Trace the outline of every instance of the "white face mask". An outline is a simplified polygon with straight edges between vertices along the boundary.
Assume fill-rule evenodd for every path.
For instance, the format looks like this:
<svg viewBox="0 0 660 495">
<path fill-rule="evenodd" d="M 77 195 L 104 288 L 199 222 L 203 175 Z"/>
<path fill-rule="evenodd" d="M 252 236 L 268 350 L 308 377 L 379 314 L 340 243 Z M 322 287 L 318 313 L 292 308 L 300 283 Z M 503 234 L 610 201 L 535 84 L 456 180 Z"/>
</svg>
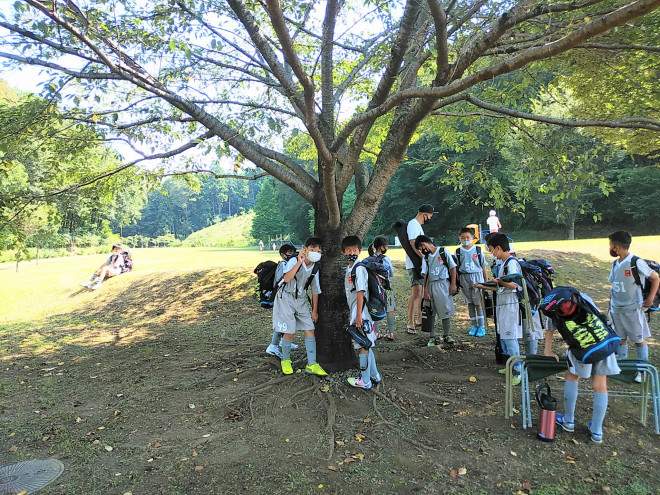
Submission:
<svg viewBox="0 0 660 495">
<path fill-rule="evenodd" d="M 471 240 L 467 240 L 465 241 L 461 241 L 462 245 L 466 247 L 469 247 L 472 243 L 472 241 Z"/>
<path fill-rule="evenodd" d="M 314 251 L 309 251 L 306 256 L 309 261 L 314 263 L 320 261 L 322 254 Z"/>
</svg>

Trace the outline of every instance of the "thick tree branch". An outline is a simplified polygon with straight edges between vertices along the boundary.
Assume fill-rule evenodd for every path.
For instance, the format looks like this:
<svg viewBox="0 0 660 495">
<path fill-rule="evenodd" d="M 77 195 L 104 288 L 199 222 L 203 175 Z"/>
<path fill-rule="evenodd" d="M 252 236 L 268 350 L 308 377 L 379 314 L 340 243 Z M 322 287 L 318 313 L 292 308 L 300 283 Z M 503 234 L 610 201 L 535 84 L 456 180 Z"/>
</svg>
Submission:
<svg viewBox="0 0 660 495">
<path fill-rule="evenodd" d="M 334 136 L 334 110 L 335 106 L 334 95 L 334 77 L 333 44 L 336 21 L 339 10 L 339 4 L 338 0 L 328 0 L 326 7 L 326 12 L 322 28 L 323 36 L 321 48 L 321 96 L 322 100 L 321 113 L 321 129 L 325 142 L 330 143 Z"/>
<path fill-rule="evenodd" d="M 575 48 L 589 49 L 610 50 L 614 51 L 619 50 L 645 51 L 654 52 L 660 52 L 660 46 L 639 45 L 631 44 L 617 44 L 595 43 L 582 43 Z"/>
<path fill-rule="evenodd" d="M 190 170 L 167 173 L 163 174 L 163 176 L 181 176 L 193 174 L 204 174 L 212 176 L 216 179 L 236 179 L 253 181 L 263 177 L 271 175 L 266 172 L 256 174 L 252 175 L 244 175 L 244 176 L 232 174 L 219 174 L 213 170 L 205 169 L 194 169 Z"/>
<path fill-rule="evenodd" d="M 644 117 L 631 117 L 612 121 L 598 120 L 578 120 L 554 118 L 527 113 L 488 103 L 471 95 L 465 95 L 465 101 L 486 110 L 513 117 L 567 127 L 595 127 L 618 128 L 641 129 L 656 131 L 660 131 L 660 121 Z"/>
<path fill-rule="evenodd" d="M 436 62 L 436 77 L 434 83 L 435 86 L 440 86 L 445 84 L 446 80 L 446 73 L 448 66 L 447 28 L 446 22 L 447 20 L 446 14 L 439 0 L 427 0 L 435 26 L 436 46 L 437 53 Z"/>
</svg>

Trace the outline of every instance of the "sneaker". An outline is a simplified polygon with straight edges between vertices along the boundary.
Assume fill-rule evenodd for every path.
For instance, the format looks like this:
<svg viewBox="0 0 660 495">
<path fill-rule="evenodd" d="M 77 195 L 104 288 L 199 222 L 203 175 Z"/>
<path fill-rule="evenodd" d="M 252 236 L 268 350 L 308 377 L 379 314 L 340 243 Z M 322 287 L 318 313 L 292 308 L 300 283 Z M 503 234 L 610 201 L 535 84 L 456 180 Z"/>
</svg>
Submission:
<svg viewBox="0 0 660 495">
<path fill-rule="evenodd" d="M 642 374 L 641 372 L 637 372 L 634 378 L 634 382 L 638 383 L 642 383 Z"/>
<path fill-rule="evenodd" d="M 96 290 L 101 287 L 102 284 L 100 283 L 95 283 L 95 284 L 88 287 L 92 290 Z"/>
<path fill-rule="evenodd" d="M 305 373 L 312 374 L 320 376 L 327 376 L 328 374 L 320 365 L 319 363 L 315 363 L 312 365 L 307 365 L 305 369 Z"/>
<path fill-rule="evenodd" d="M 265 351 L 267 355 L 268 354 L 279 358 L 280 360 L 283 357 L 281 352 L 278 348 L 278 347 L 272 344 L 269 344 Z"/>
<path fill-rule="evenodd" d="M 570 432 L 574 432 L 575 427 L 575 423 L 573 422 L 569 422 L 564 419 L 564 415 L 560 413 L 556 413 L 555 423 L 558 425 L 562 427 L 565 431 Z"/>
<path fill-rule="evenodd" d="M 282 360 L 281 362 L 281 366 L 282 370 L 285 375 L 289 375 L 293 373 L 292 365 L 291 360 Z"/>
<path fill-rule="evenodd" d="M 448 344 L 452 344 L 456 342 L 455 341 L 453 337 L 449 335 L 445 336 L 443 336 L 443 342 Z"/>
<path fill-rule="evenodd" d="M 372 383 L 378 384 L 382 382 L 382 376 L 379 372 L 376 377 L 371 377 L 371 379 Z"/>
<path fill-rule="evenodd" d="M 514 375 L 511 380 L 511 384 L 512 386 L 516 386 L 520 384 L 521 383 L 521 379 L 519 376 L 515 375 Z"/>
<path fill-rule="evenodd" d="M 473 325 L 468 333 L 469 336 L 475 336 L 477 332 L 478 328 L 477 327 Z"/>
<path fill-rule="evenodd" d="M 499 369 L 498 372 L 500 374 L 505 375 L 507 371 L 506 368 L 502 368 L 504 369 Z"/>
<path fill-rule="evenodd" d="M 373 387 L 372 386 L 371 382 L 367 384 L 365 384 L 361 378 L 354 378 L 352 377 L 347 379 L 348 383 L 352 386 L 357 388 L 361 388 L 367 390 L 371 389 Z"/>
<path fill-rule="evenodd" d="M 79 285 L 86 288 L 90 288 L 90 282 L 88 281 L 89 282 L 84 282 Z"/>
<path fill-rule="evenodd" d="M 375 333 L 375 337 L 377 340 L 382 338 L 382 334 L 377 332 Z"/>
<path fill-rule="evenodd" d="M 390 332 L 391 333 L 388 333 L 386 338 L 388 339 L 386 340 L 393 341 L 394 339 L 394 334 Z"/>
<path fill-rule="evenodd" d="M 484 327 L 482 326 L 480 327 L 478 327 L 476 333 L 476 337 L 483 337 L 486 335 L 486 331 Z"/>
<path fill-rule="evenodd" d="M 602 443 L 602 432 L 600 433 L 596 433 L 591 430 L 592 423 L 591 419 L 588 424 L 588 428 L 591 435 L 591 441 L 595 443 Z"/>
<path fill-rule="evenodd" d="M 430 338 L 427 344 L 428 347 L 431 347 L 436 346 L 436 339 L 434 338 Z"/>
</svg>

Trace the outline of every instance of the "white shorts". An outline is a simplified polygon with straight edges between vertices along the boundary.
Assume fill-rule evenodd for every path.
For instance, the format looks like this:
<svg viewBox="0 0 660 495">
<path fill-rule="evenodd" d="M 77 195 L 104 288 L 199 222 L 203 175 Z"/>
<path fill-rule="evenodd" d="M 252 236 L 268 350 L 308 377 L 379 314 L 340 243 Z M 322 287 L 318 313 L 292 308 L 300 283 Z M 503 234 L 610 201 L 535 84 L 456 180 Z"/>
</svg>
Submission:
<svg viewBox="0 0 660 495">
<path fill-rule="evenodd" d="M 522 319 L 519 307 L 518 297 L 514 292 L 502 293 L 497 294 L 496 317 L 496 327 L 501 339 L 519 339 L 523 337 L 522 324 Z"/>
<path fill-rule="evenodd" d="M 453 299 L 449 291 L 450 285 L 448 280 L 433 281 L 429 285 L 429 290 L 431 297 L 431 302 L 435 316 L 439 319 L 445 319 L 454 316 L 455 310 Z"/>
<path fill-rule="evenodd" d="M 623 310 L 611 311 L 611 315 L 615 332 L 621 339 L 626 339 L 635 344 L 644 342 L 645 338 L 652 336 L 644 313 L 641 308 L 630 310 Z"/>
<path fill-rule="evenodd" d="M 107 276 L 110 277 L 120 275 L 122 272 L 121 268 L 117 268 L 111 267 L 107 270 Z"/>
<path fill-rule="evenodd" d="M 295 296 L 285 292 L 278 292 L 275 299 L 273 309 L 273 329 L 281 333 L 290 334 L 294 334 L 296 330 L 314 330 L 315 328 L 307 301 L 306 295 L 300 295 L 297 299 Z"/>
<path fill-rule="evenodd" d="M 532 321 L 532 327 L 530 331 L 526 327 L 526 322 L 523 326 L 523 330 L 525 334 L 525 339 L 529 341 L 542 339 L 544 338 L 543 331 L 543 327 L 541 322 L 540 313 L 539 311 L 533 314 Z"/>
<path fill-rule="evenodd" d="M 478 272 L 476 273 L 468 273 L 460 275 L 461 291 L 463 295 L 464 302 L 467 304 L 473 304 L 477 306 L 482 306 L 481 289 L 473 288 L 473 283 L 479 283 L 483 282 L 483 272 Z"/>
<path fill-rule="evenodd" d="M 611 354 L 604 359 L 592 364 L 588 364 L 582 363 L 572 356 L 570 349 L 568 349 L 566 354 L 568 362 L 568 368 L 571 373 L 585 379 L 592 376 L 603 375 L 615 375 L 621 372 L 617 362 L 615 353 Z"/>
</svg>

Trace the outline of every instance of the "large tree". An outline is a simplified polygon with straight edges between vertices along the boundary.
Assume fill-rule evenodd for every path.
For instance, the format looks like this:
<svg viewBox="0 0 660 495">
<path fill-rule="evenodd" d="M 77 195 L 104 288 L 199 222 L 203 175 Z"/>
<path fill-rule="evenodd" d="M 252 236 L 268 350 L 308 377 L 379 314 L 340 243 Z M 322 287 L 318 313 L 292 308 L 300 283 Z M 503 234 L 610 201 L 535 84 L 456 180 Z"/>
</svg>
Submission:
<svg viewBox="0 0 660 495">
<path fill-rule="evenodd" d="M 127 141 L 142 157 L 124 166 L 151 158 L 170 158 L 198 148 L 233 157 L 239 170 L 245 159 L 295 191 L 313 206 L 315 231 L 325 242 L 322 282 L 324 289 L 318 332 L 320 360 L 330 368 L 347 366 L 353 358 L 345 334 L 340 330 L 345 316 L 339 241 L 346 234 L 365 236 L 379 208 L 389 182 L 426 119 L 452 113 L 452 105 L 464 113 L 468 105 L 483 113 L 576 126 L 600 126 L 659 131 L 660 124 L 646 115 L 612 117 L 607 121 L 575 121 L 545 118 L 509 108 L 507 95 L 494 92 L 491 102 L 474 96 L 474 92 L 517 70 L 534 71 L 538 63 L 574 50 L 647 50 L 636 34 L 636 21 L 660 6 L 660 0 L 459 0 L 353 1 L 203 0 L 117 1 L 27 0 L 15 3 L 15 19 L 0 21 L 8 48 L 1 56 L 21 64 L 36 65 L 54 74 L 49 86 L 54 97 L 72 97 L 73 117 L 105 127 L 107 135 Z M 291 129 L 307 134 L 317 166 L 313 174 L 300 164 L 299 157 L 283 152 L 282 139 Z M 594 47 L 592 41 L 616 28 L 627 36 L 626 48 L 614 44 L 611 37 Z M 343 214 L 343 197 L 354 177 L 357 196 L 350 213 Z M 204 155 L 196 155 L 183 165 L 194 170 Z M 374 164 L 371 174 L 365 162 L 368 156 Z"/>
</svg>

